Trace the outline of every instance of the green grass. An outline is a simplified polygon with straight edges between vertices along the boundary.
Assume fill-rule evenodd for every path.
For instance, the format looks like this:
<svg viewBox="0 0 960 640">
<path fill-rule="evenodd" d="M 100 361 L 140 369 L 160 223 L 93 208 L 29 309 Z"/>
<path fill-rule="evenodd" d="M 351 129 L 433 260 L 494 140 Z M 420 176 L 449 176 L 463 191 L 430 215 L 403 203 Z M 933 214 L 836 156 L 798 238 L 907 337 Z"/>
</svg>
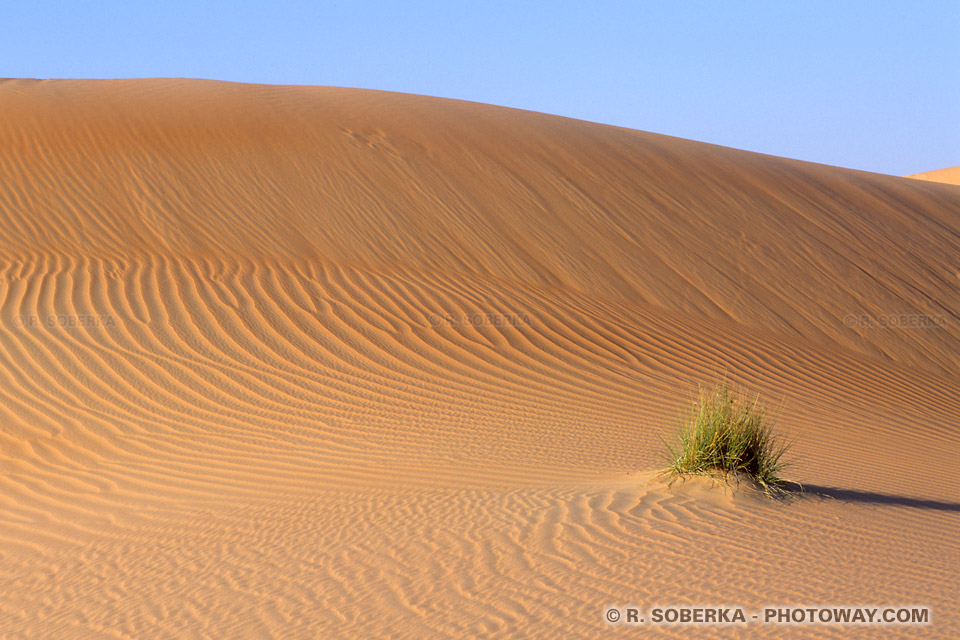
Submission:
<svg viewBox="0 0 960 640">
<path fill-rule="evenodd" d="M 773 421 L 768 418 L 758 396 L 751 398 L 732 392 L 724 380 L 709 391 L 701 390 L 699 399 L 695 404 L 686 424 L 681 425 L 678 447 L 673 447 L 664 441 L 668 451 L 669 466 L 665 471 L 675 477 L 689 474 L 712 475 L 746 474 L 768 491 L 779 489 L 787 482 L 781 475 L 786 463 L 783 457 L 792 444 L 784 441 L 774 433 Z"/>
</svg>

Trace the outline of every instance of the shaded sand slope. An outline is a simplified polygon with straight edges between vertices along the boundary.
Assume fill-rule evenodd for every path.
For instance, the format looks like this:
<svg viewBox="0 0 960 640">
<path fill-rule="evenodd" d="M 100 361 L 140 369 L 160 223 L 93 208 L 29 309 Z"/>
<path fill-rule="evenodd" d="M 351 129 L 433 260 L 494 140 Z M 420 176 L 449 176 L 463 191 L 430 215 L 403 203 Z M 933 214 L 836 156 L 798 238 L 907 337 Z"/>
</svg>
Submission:
<svg viewBox="0 0 960 640">
<path fill-rule="evenodd" d="M 0 81 L 0 594 L 1 637 L 516 637 L 605 635 L 604 609 L 616 604 L 920 604 L 934 607 L 934 627 L 893 633 L 957 636 L 960 500 L 960 191 L 955 187 L 796 162 L 650 134 L 484 105 L 370 91 L 174 81 Z M 797 440 L 795 477 L 829 495 L 781 505 L 690 485 L 668 487 L 647 474 L 687 395 L 722 370 L 781 404 L 781 428 Z M 844 628 L 698 628 L 699 637 L 844 637 Z M 866 629 L 860 637 L 891 637 L 890 629 Z M 655 629 L 663 637 L 683 636 L 689 628 Z"/>
</svg>

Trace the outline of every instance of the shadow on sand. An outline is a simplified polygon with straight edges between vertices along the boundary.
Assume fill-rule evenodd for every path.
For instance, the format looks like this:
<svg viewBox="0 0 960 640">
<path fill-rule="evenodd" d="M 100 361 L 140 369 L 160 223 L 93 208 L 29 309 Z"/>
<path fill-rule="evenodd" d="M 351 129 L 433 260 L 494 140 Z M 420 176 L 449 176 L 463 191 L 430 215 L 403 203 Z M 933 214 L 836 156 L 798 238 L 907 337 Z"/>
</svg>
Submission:
<svg viewBox="0 0 960 640">
<path fill-rule="evenodd" d="M 904 506 L 914 508 L 960 513 L 960 503 L 921 499 L 902 496 L 809 484 L 798 485 L 791 483 L 785 489 L 790 494 L 812 494 L 847 502 L 887 505 Z"/>
</svg>

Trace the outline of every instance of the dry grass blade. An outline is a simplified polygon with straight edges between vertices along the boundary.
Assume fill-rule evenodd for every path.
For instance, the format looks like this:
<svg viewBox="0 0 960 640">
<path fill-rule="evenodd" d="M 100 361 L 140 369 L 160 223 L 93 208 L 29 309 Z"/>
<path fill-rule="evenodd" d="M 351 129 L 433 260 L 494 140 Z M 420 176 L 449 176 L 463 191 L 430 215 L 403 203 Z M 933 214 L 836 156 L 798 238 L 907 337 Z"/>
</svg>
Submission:
<svg viewBox="0 0 960 640">
<path fill-rule="evenodd" d="M 733 392 L 724 380 L 708 393 L 702 390 L 688 423 L 682 427 L 679 436 L 679 446 L 675 448 L 666 443 L 670 463 L 666 471 L 673 476 L 690 474 L 711 475 L 746 474 L 768 490 L 778 489 L 786 482 L 781 473 L 787 464 L 783 457 L 791 446 L 774 433 L 773 421 L 768 418 L 758 396 L 751 399 Z"/>
</svg>

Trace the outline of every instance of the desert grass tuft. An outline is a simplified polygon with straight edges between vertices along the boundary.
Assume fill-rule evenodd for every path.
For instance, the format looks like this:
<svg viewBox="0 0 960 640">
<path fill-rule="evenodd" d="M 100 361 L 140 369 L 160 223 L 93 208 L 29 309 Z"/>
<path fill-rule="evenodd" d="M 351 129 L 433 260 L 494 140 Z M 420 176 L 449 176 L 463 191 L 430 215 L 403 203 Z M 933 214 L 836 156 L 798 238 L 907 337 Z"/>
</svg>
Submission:
<svg viewBox="0 0 960 640">
<path fill-rule="evenodd" d="M 702 389 L 687 422 L 681 426 L 678 445 L 674 447 L 664 442 L 668 452 L 669 466 L 665 471 L 673 477 L 690 474 L 703 475 L 716 475 L 745 474 L 757 482 L 767 491 L 778 490 L 788 482 L 781 475 L 785 466 L 784 455 L 791 446 L 774 433 L 773 421 L 768 418 L 758 396 L 750 397 L 734 393 L 724 380 L 709 391 Z"/>
</svg>

